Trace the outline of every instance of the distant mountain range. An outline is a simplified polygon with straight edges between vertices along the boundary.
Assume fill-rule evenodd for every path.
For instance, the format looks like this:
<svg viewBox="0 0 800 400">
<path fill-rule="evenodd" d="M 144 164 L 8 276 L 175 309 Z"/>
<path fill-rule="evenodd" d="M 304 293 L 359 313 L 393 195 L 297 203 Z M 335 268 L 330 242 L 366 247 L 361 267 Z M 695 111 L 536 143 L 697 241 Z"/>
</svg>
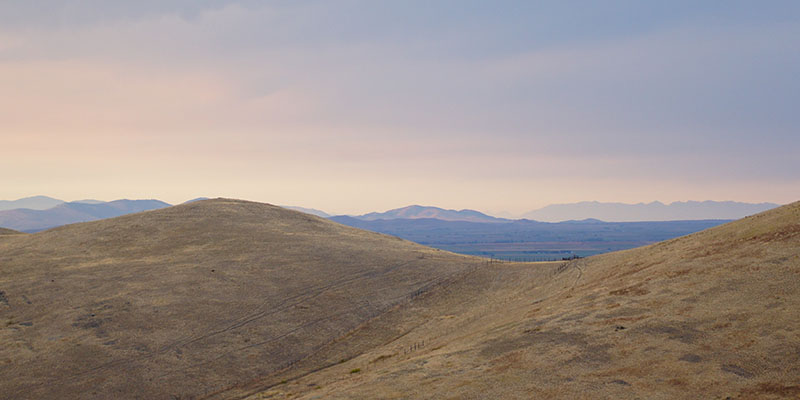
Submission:
<svg viewBox="0 0 800 400">
<path fill-rule="evenodd" d="M 331 215 L 323 211 L 317 209 L 301 207 L 299 206 L 292 206 L 282 205 L 281 207 L 310 214 L 318 216 L 323 218 L 327 218 L 331 217 Z"/>
<path fill-rule="evenodd" d="M 527 219 L 548 222 L 556 222 L 570 220 L 596 219 L 613 222 L 648 221 L 693 220 L 712 219 L 737 219 L 771 209 L 780 205 L 772 203 L 760 203 L 756 204 L 728 201 L 699 201 L 676 202 L 665 204 L 657 201 L 649 203 L 628 204 L 620 203 L 605 203 L 592 201 L 567 204 L 559 204 L 551 205 L 527 213 L 522 216 Z"/>
<path fill-rule="evenodd" d="M 15 200 L 0 200 L 0 211 L 16 209 L 22 208 L 36 210 L 45 210 L 56 206 L 63 203 L 65 201 L 45 196 L 33 196 Z"/>
<path fill-rule="evenodd" d="M 514 220 L 494 217 L 474 210 L 453 210 L 415 205 L 379 213 L 371 213 L 355 216 L 334 216 L 329 219 L 345 225 L 391 235 L 433 247 L 458 253 L 518 261 L 538 261 L 587 256 L 613 251 L 633 248 L 707 229 L 728 222 L 734 218 L 703 218 L 704 215 L 734 215 L 738 218 L 747 215 L 756 205 L 733 203 L 740 207 L 735 209 L 726 203 L 704 202 L 692 202 L 682 208 L 683 213 L 675 213 L 675 220 L 657 221 L 666 214 L 647 214 L 647 210 L 635 205 L 620 204 L 613 209 L 628 210 L 629 217 L 635 209 L 640 211 L 638 218 L 640 222 L 606 222 L 601 219 L 615 216 L 608 213 L 595 213 L 591 208 L 585 213 L 578 213 L 583 205 L 593 206 L 602 211 L 605 203 L 582 203 L 553 208 L 565 212 L 548 218 L 559 222 L 545 222 L 529 219 Z"/>
<path fill-rule="evenodd" d="M 552 205 L 524 214 L 524 219 L 545 222 L 578 221 L 585 224 L 604 221 L 615 222 L 696 220 L 733 220 L 777 207 L 775 203 L 760 203 L 756 204 L 727 201 L 722 202 L 710 201 L 689 201 L 666 204 L 659 202 L 633 204 L 590 202 Z M 69 202 L 45 196 L 34 196 L 16 200 L 0 200 L 0 226 L 26 232 L 33 232 L 71 223 L 90 221 L 169 206 L 171 204 L 158 200 L 120 200 L 107 202 L 91 199 Z M 496 223 L 509 223 L 517 220 L 495 217 L 471 209 L 455 210 L 430 206 L 413 205 L 382 212 L 374 212 L 348 217 L 359 221 L 406 220 L 433 219 L 451 222 Z M 327 218 L 335 218 L 328 213 L 317 209 L 294 206 L 283 207 Z M 203 197 L 187 201 L 188 202 L 207 199 Z"/>
<path fill-rule="evenodd" d="M 118 200 L 109 202 L 86 201 L 70 202 L 62 202 L 48 209 L 42 209 L 20 208 L 0 211 L 0 227 L 8 228 L 24 232 L 36 232 L 63 225 L 81 222 L 85 222 L 114 217 L 132 213 L 168 207 L 170 204 L 157 200 Z M 39 199 L 34 202 L 26 201 L 25 204 L 29 205 L 44 204 L 44 200 Z M 51 198 L 46 199 L 55 200 Z"/>
<path fill-rule="evenodd" d="M 551 205 L 524 214 L 523 219 L 545 222 L 577 221 L 586 222 L 590 220 L 613 222 L 657 221 L 694 220 L 730 220 L 737 219 L 771 209 L 780 205 L 772 203 L 747 203 L 728 201 L 691 201 L 666 204 L 657 201 L 650 203 L 629 204 L 619 203 L 585 202 Z M 500 223 L 514 221 L 510 219 L 494 217 L 474 210 L 452 210 L 428 206 L 413 205 L 384 212 L 374 212 L 349 217 L 366 221 L 401 219 L 424 219 L 431 218 L 446 221 L 458 221 Z M 313 214 L 325 217 L 330 217 L 317 209 Z M 307 213 L 309 209 L 293 208 Z"/>
<path fill-rule="evenodd" d="M 57 206 L 68 202 L 63 200 L 58 199 L 47 196 L 38 195 L 14 200 L 0 200 L 0 211 L 19 209 L 42 210 L 47 210 Z M 69 202 L 70 203 L 89 204 L 99 204 L 108 203 L 105 201 L 90 199 L 84 199 Z"/>
<path fill-rule="evenodd" d="M 436 219 L 446 221 L 482 222 L 487 223 L 508 222 L 509 220 L 501 218 L 496 218 L 474 210 L 465 209 L 461 210 L 452 210 L 429 206 L 412 205 L 406 207 L 395 209 L 380 213 L 374 212 L 358 216 L 353 216 L 353 218 L 366 221 L 402 219 Z"/>
</svg>

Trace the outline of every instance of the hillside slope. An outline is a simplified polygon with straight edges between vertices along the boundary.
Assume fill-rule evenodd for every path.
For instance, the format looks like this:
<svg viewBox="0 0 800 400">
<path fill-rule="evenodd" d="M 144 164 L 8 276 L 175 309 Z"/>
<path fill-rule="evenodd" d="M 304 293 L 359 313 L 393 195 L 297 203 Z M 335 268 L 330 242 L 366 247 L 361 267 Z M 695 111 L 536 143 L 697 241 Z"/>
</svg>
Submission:
<svg viewBox="0 0 800 400">
<path fill-rule="evenodd" d="M 23 232 L 19 232 L 11 229 L 1 228 L 0 229 L 0 235 L 13 235 L 20 234 Z"/>
<path fill-rule="evenodd" d="M 262 378 L 305 359 L 311 359 L 319 351 L 370 319 L 482 264 L 481 260 L 431 249 L 396 238 L 346 227 L 320 218 L 264 204 L 218 198 L 104 220 L 65 226 L 31 235 L 10 235 L 0 243 L 0 398 L 137 398 L 158 399 L 203 397 Z M 345 359 L 369 349 L 356 342 L 340 348 Z"/>
<path fill-rule="evenodd" d="M 351 335 L 355 339 L 379 333 L 386 326 L 408 327 L 404 334 L 342 364 L 311 373 L 300 370 L 285 374 L 286 383 L 242 390 L 235 396 L 255 399 L 298 398 L 366 399 L 371 398 L 502 398 L 521 399 L 536 398 L 759 399 L 798 398 L 800 390 L 800 201 L 702 232 L 637 249 L 606 254 L 563 264 L 496 264 L 477 270 L 446 288 L 421 297 L 415 304 L 385 315 Z"/>
</svg>

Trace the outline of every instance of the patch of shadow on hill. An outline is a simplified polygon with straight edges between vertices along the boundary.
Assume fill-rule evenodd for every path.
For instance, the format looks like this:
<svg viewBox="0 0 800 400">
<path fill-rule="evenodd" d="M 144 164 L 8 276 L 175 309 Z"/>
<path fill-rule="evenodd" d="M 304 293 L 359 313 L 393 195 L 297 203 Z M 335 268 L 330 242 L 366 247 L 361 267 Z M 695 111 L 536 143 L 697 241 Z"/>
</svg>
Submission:
<svg viewBox="0 0 800 400">
<path fill-rule="evenodd" d="M 775 396 L 789 398 L 800 396 L 800 385 L 792 385 L 788 386 L 780 383 L 766 382 L 767 383 L 762 383 L 754 387 L 743 389 L 742 394 L 747 397 L 758 397 Z"/>
<path fill-rule="evenodd" d="M 506 353 L 531 347 L 539 348 L 543 351 L 551 350 L 555 347 L 564 346 L 574 347 L 578 349 L 577 355 L 565 361 L 566 364 L 575 362 L 591 364 L 609 363 L 611 359 L 608 350 L 613 346 L 605 344 L 591 344 L 587 335 L 579 333 L 565 332 L 558 329 L 542 330 L 536 328 L 525 330 L 521 336 L 510 338 L 498 338 L 486 342 L 479 354 L 485 358 L 493 359 Z"/>
<path fill-rule="evenodd" d="M 648 312 L 648 310 L 644 308 L 637 308 L 621 307 L 610 312 L 602 314 L 597 314 L 596 318 L 601 320 L 617 318 L 632 317 L 639 316 Z"/>
<path fill-rule="evenodd" d="M 704 336 L 704 333 L 696 328 L 695 324 L 684 323 L 666 324 L 648 324 L 637 328 L 635 332 L 653 335 L 664 335 L 671 340 L 676 340 L 686 344 L 692 344 Z"/>
<path fill-rule="evenodd" d="M 734 364 L 723 364 L 720 369 L 725 372 L 731 373 L 743 378 L 752 378 L 756 375 L 754 373 L 745 369 L 738 365 Z"/>
</svg>

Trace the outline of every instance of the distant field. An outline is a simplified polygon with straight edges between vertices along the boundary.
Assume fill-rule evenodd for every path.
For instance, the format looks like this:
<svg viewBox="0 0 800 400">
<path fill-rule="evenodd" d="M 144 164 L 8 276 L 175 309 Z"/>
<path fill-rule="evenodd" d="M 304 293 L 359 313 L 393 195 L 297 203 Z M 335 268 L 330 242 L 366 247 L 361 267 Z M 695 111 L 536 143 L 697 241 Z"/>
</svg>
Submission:
<svg viewBox="0 0 800 400">
<path fill-rule="evenodd" d="M 401 219 L 366 221 L 348 217 L 332 217 L 334 221 L 350 226 L 396 236 L 424 245 L 457 253 L 511 261 L 552 261 L 575 257 L 585 257 L 609 252 L 634 248 L 708 229 L 730 221 L 726 220 L 706 220 L 639 222 L 605 222 L 593 220 L 551 223 L 523 220 L 500 223 L 484 223 L 430 219 Z"/>
<path fill-rule="evenodd" d="M 637 247 L 648 244 L 648 242 L 629 241 L 625 242 L 604 242 L 599 245 L 589 242 L 524 242 L 502 243 L 477 243 L 451 244 L 425 244 L 433 247 L 461 254 L 492 258 L 507 261 L 555 261 L 573 257 L 586 257 L 607 252 Z"/>
</svg>

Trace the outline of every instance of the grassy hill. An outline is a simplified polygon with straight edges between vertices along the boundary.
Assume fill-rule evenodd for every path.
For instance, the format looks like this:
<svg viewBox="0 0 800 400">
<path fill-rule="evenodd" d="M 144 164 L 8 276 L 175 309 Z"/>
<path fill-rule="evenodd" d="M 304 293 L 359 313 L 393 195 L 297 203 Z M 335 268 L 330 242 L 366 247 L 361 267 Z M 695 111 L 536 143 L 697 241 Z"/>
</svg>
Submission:
<svg viewBox="0 0 800 400">
<path fill-rule="evenodd" d="M 517 264 L 504 263 L 478 269 L 453 284 L 419 297 L 411 306 L 395 309 L 350 335 L 354 341 L 380 334 L 388 325 L 404 333 L 344 363 L 310 373 L 301 365 L 270 381 L 226 393 L 220 397 L 245 398 L 324 398 L 353 399 L 382 398 L 589 398 L 708 399 L 797 398 L 800 394 L 800 202 L 697 233 L 641 248 L 602 255 L 566 263 Z"/>
<path fill-rule="evenodd" d="M 19 232 L 11 229 L 4 228 L 0 228 L 0 236 L 5 235 L 13 235 L 20 234 L 23 232 Z"/>
<path fill-rule="evenodd" d="M 265 204 L 221 199 L 204 201 L 98 221 L 64 226 L 36 234 L 8 236 L 0 244 L 0 398 L 197 398 L 242 385 L 310 357 L 371 319 L 483 264 L 482 260 L 435 250 L 389 236 L 357 230 L 313 216 Z M 342 348 L 342 359 L 361 354 L 374 343 L 355 343 Z"/>
<path fill-rule="evenodd" d="M 649 246 L 563 263 L 499 263 L 438 251 L 389 236 L 357 230 L 316 217 L 264 204 L 219 198 L 110 219 L 61 227 L 37 234 L 6 236 L 0 244 L 0 398 L 363 398 L 796 398 L 800 391 L 800 202 L 701 232 Z"/>
</svg>

